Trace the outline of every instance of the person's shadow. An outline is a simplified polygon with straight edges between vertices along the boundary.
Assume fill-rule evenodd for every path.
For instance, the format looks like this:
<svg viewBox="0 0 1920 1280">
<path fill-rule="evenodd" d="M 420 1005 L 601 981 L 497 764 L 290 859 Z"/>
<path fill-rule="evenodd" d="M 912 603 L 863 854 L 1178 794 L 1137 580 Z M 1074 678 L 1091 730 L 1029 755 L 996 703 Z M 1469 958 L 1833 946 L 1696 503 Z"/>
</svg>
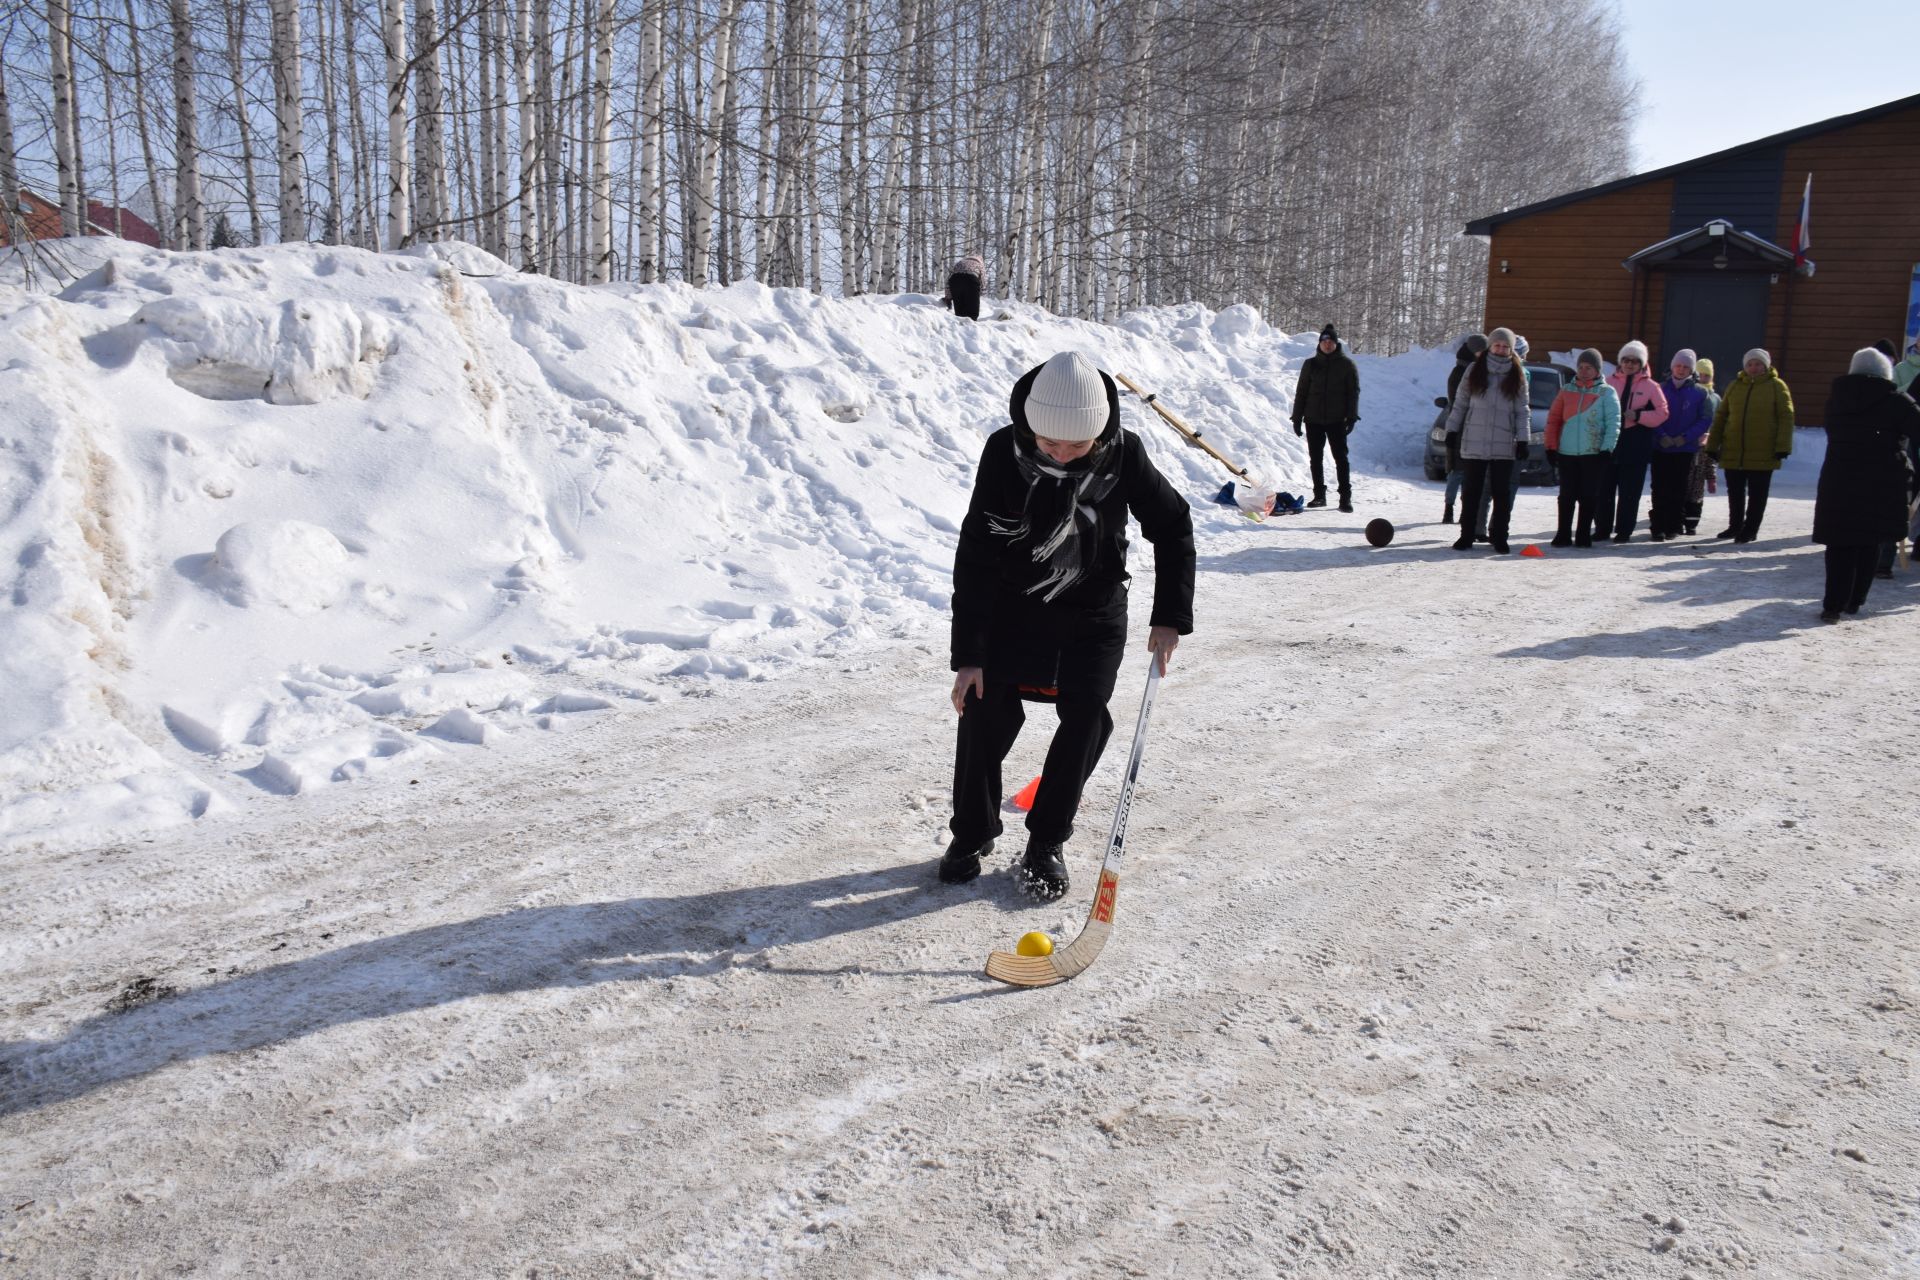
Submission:
<svg viewBox="0 0 1920 1280">
<path fill-rule="evenodd" d="M 925 862 L 866 872 L 852 872 L 794 884 L 732 889 L 693 895 L 519 909 L 347 945 L 173 994 L 137 981 L 128 990 L 152 1002 L 95 1015 L 57 1041 L 0 1043 L 0 1117 L 53 1105 L 182 1060 L 270 1046 L 343 1024 L 429 1008 L 478 995 L 712 974 L 741 962 L 773 969 L 753 953 L 894 923 L 979 898 L 979 893 L 942 892 Z M 779 968 L 785 974 L 880 973 L 857 965 L 830 969 Z M 887 970 L 905 976 L 972 976 L 978 969 Z M 994 898 L 1014 892 L 1003 876 L 979 882 Z"/>
<path fill-rule="evenodd" d="M 1826 626 L 1817 619 L 1824 582 L 1822 559 L 1802 538 L 1783 538 L 1736 548 L 1731 544 L 1689 544 L 1678 549 L 1693 553 L 1683 558 L 1669 554 L 1648 560 L 1645 571 L 1655 579 L 1646 599 L 1656 604 L 1695 607 L 1748 600 L 1755 601 L 1733 616 L 1689 626 L 1665 624 L 1627 632 L 1596 632 L 1505 650 L 1497 657 L 1569 660 L 1593 657 L 1691 659 Z M 1912 609 L 1911 593 L 1877 581 L 1861 617 Z"/>
</svg>

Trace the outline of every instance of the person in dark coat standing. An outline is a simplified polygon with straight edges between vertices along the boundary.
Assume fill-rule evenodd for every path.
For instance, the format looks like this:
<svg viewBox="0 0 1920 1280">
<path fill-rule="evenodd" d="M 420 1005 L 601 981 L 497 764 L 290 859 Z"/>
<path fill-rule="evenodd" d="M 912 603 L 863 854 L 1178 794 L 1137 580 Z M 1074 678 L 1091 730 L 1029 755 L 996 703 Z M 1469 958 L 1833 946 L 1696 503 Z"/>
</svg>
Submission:
<svg viewBox="0 0 1920 1280">
<path fill-rule="evenodd" d="M 980 254 L 969 254 L 958 260 L 949 272 L 943 302 L 959 317 L 977 321 L 980 313 L 980 301 L 983 290 L 985 263 Z"/>
<path fill-rule="evenodd" d="M 1307 436 L 1314 493 L 1308 507 L 1325 507 L 1327 494 L 1323 465 L 1323 450 L 1330 444 L 1334 459 L 1341 512 L 1353 512 L 1347 437 L 1358 420 L 1359 382 L 1356 365 L 1343 350 L 1335 326 L 1329 322 L 1320 333 L 1317 352 L 1303 363 L 1295 389 L 1291 417 L 1295 434 Z"/>
<path fill-rule="evenodd" d="M 1023 700 L 1052 701 L 1059 717 L 1027 823 L 1029 842 L 1015 876 L 1031 895 L 1047 902 L 1065 894 L 1069 881 L 1064 854 L 1084 788 L 1111 734 L 1113 722 L 1107 711 L 1126 641 L 1128 581 L 1126 551 L 1129 513 L 1154 548 L 1155 582 L 1147 645 L 1163 671 L 1181 636 L 1192 632 L 1196 559 L 1189 505 L 1157 471 L 1139 437 L 1121 427 L 1117 384 L 1082 354 L 1058 354 L 1020 378 L 1011 393 L 1011 423 L 987 438 L 960 537 L 953 576 L 952 703 L 960 716 L 953 788 L 952 840 L 939 863 L 942 882 L 970 882 L 1001 832 L 1002 764 L 1024 722 Z"/>
<path fill-rule="evenodd" d="M 1906 455 L 1906 438 L 1920 431 L 1920 406 L 1896 388 L 1891 360 L 1870 347 L 1854 353 L 1848 373 L 1834 381 L 1824 414 L 1828 445 L 1818 482 L 1812 540 L 1825 546 L 1826 575 L 1821 620 L 1830 623 L 1858 613 L 1870 592 L 1880 543 L 1905 536 L 1913 465 Z"/>
<path fill-rule="evenodd" d="M 1460 380 L 1476 358 L 1488 348 L 1486 336 L 1476 333 L 1465 336 L 1456 352 L 1456 364 L 1447 379 L 1447 408 L 1451 409 Z M 1464 476 L 1464 470 L 1456 451 L 1449 448 L 1446 455 L 1447 465 L 1442 524 L 1453 524 L 1455 519 L 1455 504 Z"/>
</svg>

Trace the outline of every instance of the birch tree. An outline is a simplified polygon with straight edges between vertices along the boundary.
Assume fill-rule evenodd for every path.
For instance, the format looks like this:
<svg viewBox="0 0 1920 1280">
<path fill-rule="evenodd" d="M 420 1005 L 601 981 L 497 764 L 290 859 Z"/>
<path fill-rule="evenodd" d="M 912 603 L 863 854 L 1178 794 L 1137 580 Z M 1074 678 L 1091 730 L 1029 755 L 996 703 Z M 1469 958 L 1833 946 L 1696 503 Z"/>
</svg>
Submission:
<svg viewBox="0 0 1920 1280">
<path fill-rule="evenodd" d="M 389 248 L 399 248 L 411 243 L 412 230 L 411 187 L 407 94 L 410 75 L 404 0 L 383 0 L 383 41 L 386 71 L 388 139 L 388 194 L 387 239 Z"/>
</svg>

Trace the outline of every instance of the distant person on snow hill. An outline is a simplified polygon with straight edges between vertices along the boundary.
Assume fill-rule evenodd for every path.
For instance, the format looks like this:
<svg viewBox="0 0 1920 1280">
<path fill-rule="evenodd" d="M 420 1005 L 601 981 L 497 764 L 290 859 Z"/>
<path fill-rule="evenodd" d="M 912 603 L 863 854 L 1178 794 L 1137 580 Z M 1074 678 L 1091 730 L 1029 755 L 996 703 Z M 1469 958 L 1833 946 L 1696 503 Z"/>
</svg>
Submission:
<svg viewBox="0 0 1920 1280">
<path fill-rule="evenodd" d="M 1687 483 L 1687 497 L 1682 531 L 1690 535 L 1695 533 L 1704 509 L 1704 498 L 1708 492 L 1716 492 L 1714 458 L 1703 447 L 1695 452 Z M 1704 411 L 1709 425 L 1717 412 L 1721 399 L 1715 388 L 1715 371 L 1711 359 L 1698 358 L 1695 367 L 1695 379 L 1705 395 Z"/>
<path fill-rule="evenodd" d="M 1464 337 L 1456 352 L 1456 365 L 1447 377 L 1447 401 L 1449 410 L 1455 398 L 1459 382 L 1476 357 L 1487 349 L 1487 338 L 1480 334 L 1471 334 Z M 1455 519 L 1455 504 L 1464 474 L 1457 452 L 1450 447 L 1446 454 L 1447 470 L 1442 524 L 1452 524 Z"/>
<path fill-rule="evenodd" d="M 1469 550 L 1476 538 L 1472 523 L 1484 488 L 1493 485 L 1493 508 L 1486 539 L 1497 553 L 1508 554 L 1507 536 L 1513 501 L 1510 476 L 1517 461 L 1527 456 L 1531 439 L 1531 414 L 1527 382 L 1513 348 L 1514 334 L 1506 328 L 1497 328 L 1488 335 L 1488 347 L 1467 369 L 1446 421 L 1447 445 L 1462 458 L 1465 470 L 1461 515 L 1462 533 L 1453 545 L 1456 550 Z"/>
<path fill-rule="evenodd" d="M 1729 527 L 1715 536 L 1749 544 L 1757 537 L 1768 499 L 1772 477 L 1792 451 L 1794 408 L 1789 388 L 1771 366 L 1771 355 L 1758 347 L 1745 353 L 1742 372 L 1735 378 L 1719 406 L 1706 447 L 1726 473 L 1730 518 Z"/>
<path fill-rule="evenodd" d="M 1695 375 L 1695 352 L 1684 347 L 1671 358 L 1669 375 L 1660 385 L 1668 406 L 1667 420 L 1656 429 L 1652 465 L 1652 502 L 1649 522 L 1652 539 L 1657 542 L 1679 537 L 1686 529 L 1686 490 L 1695 459 L 1713 422 L 1707 391 L 1699 385 Z"/>
<path fill-rule="evenodd" d="M 960 317 L 977 321 L 980 313 L 980 301 L 984 285 L 984 258 L 978 254 L 970 254 L 958 260 L 951 268 L 942 301 Z"/>
<path fill-rule="evenodd" d="M 1577 356 L 1575 381 L 1562 387 L 1550 409 L 1544 436 L 1548 460 L 1559 474 L 1558 525 L 1551 545 L 1558 547 L 1591 547 L 1596 520 L 1604 537 L 1608 516 L 1597 509 L 1604 475 L 1609 472 L 1621 422 L 1617 392 L 1602 378 L 1603 360 L 1598 349 L 1588 348 Z"/>
<path fill-rule="evenodd" d="M 1913 471 L 1906 451 L 1909 438 L 1920 438 L 1920 407 L 1895 387 L 1891 362 L 1870 347 L 1854 353 L 1848 374 L 1834 380 L 1824 419 L 1828 444 L 1818 483 L 1811 540 L 1825 545 L 1825 588 L 1820 619 L 1831 624 L 1858 613 L 1869 594 L 1880 544 L 1905 536 Z"/>
<path fill-rule="evenodd" d="M 1146 645 L 1164 670 L 1182 635 L 1191 632 L 1196 559 L 1189 505 L 1156 470 L 1138 436 L 1122 428 L 1116 383 L 1082 355 L 1062 352 L 1018 379 L 1011 396 L 1011 424 L 987 438 L 959 541 L 953 576 L 952 703 L 960 715 L 953 786 L 952 840 L 938 866 L 942 882 L 972 881 L 1001 831 L 1002 764 L 1024 722 L 1023 699 L 1054 702 L 1059 722 L 1045 759 L 1042 781 L 1026 821 L 1030 841 L 1015 874 L 1028 893 L 1044 901 L 1061 897 L 1069 883 L 1063 845 L 1071 836 L 1084 785 L 1100 758 L 1114 725 L 1107 710 L 1127 638 L 1126 532 L 1129 512 L 1154 548 L 1155 586 Z"/>
<path fill-rule="evenodd" d="M 1670 414 L 1663 388 L 1647 368 L 1648 352 L 1644 343 L 1634 339 L 1623 346 L 1617 355 L 1616 370 L 1608 379 L 1620 399 L 1622 426 L 1615 452 L 1611 489 L 1618 491 L 1612 530 L 1614 544 L 1627 543 L 1637 522 L 1659 427 L 1664 424 Z"/>
<path fill-rule="evenodd" d="M 1358 421 L 1359 380 L 1355 364 L 1343 350 L 1335 326 L 1329 322 L 1320 333 L 1317 352 L 1302 364 L 1294 394 L 1291 418 L 1295 434 L 1307 436 L 1314 493 L 1308 507 L 1325 507 L 1327 494 L 1323 464 L 1323 450 L 1330 444 L 1334 456 L 1340 511 L 1353 512 L 1347 437 Z"/>
</svg>

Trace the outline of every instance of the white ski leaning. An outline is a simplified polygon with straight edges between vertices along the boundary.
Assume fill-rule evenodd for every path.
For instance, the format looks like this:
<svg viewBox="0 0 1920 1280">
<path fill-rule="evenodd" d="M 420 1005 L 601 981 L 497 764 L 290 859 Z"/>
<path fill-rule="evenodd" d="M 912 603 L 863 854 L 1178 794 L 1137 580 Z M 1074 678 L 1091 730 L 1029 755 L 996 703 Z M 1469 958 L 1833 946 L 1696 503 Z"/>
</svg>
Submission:
<svg viewBox="0 0 1920 1280">
<path fill-rule="evenodd" d="M 1079 935 L 1069 944 L 1046 956 L 1032 957 L 996 950 L 987 958 L 986 974 L 1009 984 L 1026 987 L 1051 985 L 1071 978 L 1089 968 L 1102 949 L 1112 926 L 1120 874 L 1124 859 L 1124 842 L 1143 751 L 1146 728 L 1160 678 L 1160 658 L 1157 654 L 1152 657 L 1126 769 L 1090 914 Z"/>
</svg>

